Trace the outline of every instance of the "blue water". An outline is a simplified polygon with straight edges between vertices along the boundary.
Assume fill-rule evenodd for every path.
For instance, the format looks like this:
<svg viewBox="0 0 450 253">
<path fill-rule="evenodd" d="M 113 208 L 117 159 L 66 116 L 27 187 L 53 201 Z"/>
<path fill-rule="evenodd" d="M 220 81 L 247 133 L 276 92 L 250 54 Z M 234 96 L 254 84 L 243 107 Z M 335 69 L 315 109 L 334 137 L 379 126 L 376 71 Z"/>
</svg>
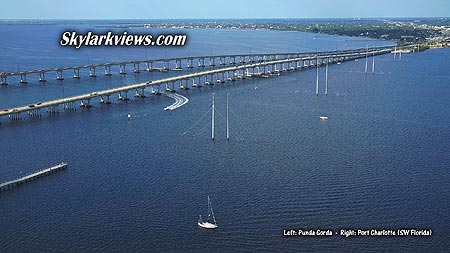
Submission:
<svg viewBox="0 0 450 253">
<path fill-rule="evenodd" d="M 0 195 L 0 244 L 3 251 L 176 251 L 285 251 L 444 252 L 449 250 L 450 196 L 448 185 L 450 178 L 450 119 L 448 115 L 450 88 L 450 49 L 439 49 L 403 56 L 402 62 L 393 62 L 391 55 L 377 56 L 375 75 L 364 75 L 364 59 L 329 67 L 329 95 L 324 97 L 324 69 L 321 69 L 320 95 L 315 97 L 315 69 L 282 74 L 276 78 L 241 81 L 179 92 L 190 99 L 189 104 L 170 112 L 162 109 L 173 102 L 171 98 L 153 96 L 124 103 L 114 101 L 110 106 L 97 104 L 91 109 L 10 123 L 4 118 L 0 127 L 1 152 L 0 182 L 64 161 L 69 162 L 68 170 L 39 180 Z M 27 69 L 119 60 L 227 53 L 326 50 L 365 46 L 368 42 L 342 37 L 289 32 L 221 30 L 188 30 L 189 44 L 183 48 L 91 48 L 78 50 L 58 47 L 60 31 L 98 29 L 91 25 L 1 25 L 0 30 L 0 71 Z M 105 77 L 89 80 L 85 72 L 80 81 L 67 78 L 62 82 L 49 78 L 43 86 L 30 76 L 28 85 L 21 85 L 12 77 L 9 86 L 0 88 L 0 107 L 3 108 L 147 80 L 153 80 L 178 73 L 143 73 L 134 75 Z M 283 237 L 283 228 L 330 229 L 338 233 L 341 228 L 367 229 L 374 228 L 428 228 L 434 230 L 431 237 L 292 237 Z M 207 213 L 207 194 L 211 196 L 219 229 L 206 232 L 196 226 L 198 215 Z M 212 91 L 216 94 L 217 119 L 216 140 L 210 141 L 210 117 L 208 113 Z M 225 97 L 231 92 L 231 140 L 225 141 Z M 329 115 L 326 123 L 319 120 L 320 115 Z M 387 43 L 370 41 L 371 46 Z"/>
</svg>

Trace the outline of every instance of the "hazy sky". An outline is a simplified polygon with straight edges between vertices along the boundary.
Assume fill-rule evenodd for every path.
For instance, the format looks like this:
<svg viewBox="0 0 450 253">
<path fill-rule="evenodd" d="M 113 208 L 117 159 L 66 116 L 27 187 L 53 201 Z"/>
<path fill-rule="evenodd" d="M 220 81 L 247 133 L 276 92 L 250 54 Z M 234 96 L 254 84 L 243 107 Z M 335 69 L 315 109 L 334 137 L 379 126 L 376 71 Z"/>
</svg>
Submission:
<svg viewBox="0 0 450 253">
<path fill-rule="evenodd" d="M 201 18 L 334 18 L 377 17 L 433 17 L 450 16 L 450 0 L 335 0 L 229 0 L 225 1 L 203 0 L 182 0 L 178 1 L 164 0 L 70 0 L 6 0 L 1 3 L 0 19 L 152 19 Z"/>
</svg>

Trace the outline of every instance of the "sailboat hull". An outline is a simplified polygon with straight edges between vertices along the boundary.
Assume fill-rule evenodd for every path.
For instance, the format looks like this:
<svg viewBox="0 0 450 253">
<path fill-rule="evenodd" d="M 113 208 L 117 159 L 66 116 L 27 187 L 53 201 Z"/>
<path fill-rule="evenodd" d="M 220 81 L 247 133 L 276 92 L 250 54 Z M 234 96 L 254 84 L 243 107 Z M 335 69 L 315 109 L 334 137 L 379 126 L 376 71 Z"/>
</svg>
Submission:
<svg viewBox="0 0 450 253">
<path fill-rule="evenodd" d="M 217 225 L 207 222 L 198 222 L 198 226 L 202 227 L 203 228 L 209 229 L 213 229 L 217 228 Z"/>
</svg>

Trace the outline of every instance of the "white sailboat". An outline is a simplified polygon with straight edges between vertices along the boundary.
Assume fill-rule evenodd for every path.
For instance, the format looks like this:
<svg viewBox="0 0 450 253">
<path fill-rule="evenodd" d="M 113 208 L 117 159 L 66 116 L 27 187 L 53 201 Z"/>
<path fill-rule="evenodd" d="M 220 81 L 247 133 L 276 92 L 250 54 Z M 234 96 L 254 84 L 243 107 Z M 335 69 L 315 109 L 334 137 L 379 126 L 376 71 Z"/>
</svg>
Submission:
<svg viewBox="0 0 450 253">
<path fill-rule="evenodd" d="M 214 229 L 218 227 L 216 223 L 215 217 L 213 211 L 211 203 L 209 196 L 208 197 L 208 216 L 207 220 L 203 220 L 200 214 L 200 218 L 198 222 L 198 226 L 208 229 Z"/>
</svg>

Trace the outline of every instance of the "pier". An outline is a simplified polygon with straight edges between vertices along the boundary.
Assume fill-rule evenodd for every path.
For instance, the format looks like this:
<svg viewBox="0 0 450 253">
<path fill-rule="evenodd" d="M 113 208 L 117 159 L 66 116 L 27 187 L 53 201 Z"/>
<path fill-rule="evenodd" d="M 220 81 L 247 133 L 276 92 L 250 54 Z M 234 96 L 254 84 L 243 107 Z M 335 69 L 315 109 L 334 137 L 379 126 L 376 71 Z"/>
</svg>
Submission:
<svg viewBox="0 0 450 253">
<path fill-rule="evenodd" d="M 393 47 L 382 47 L 380 48 L 365 48 L 357 50 L 324 52 L 319 53 L 315 55 L 297 55 L 294 57 L 290 56 L 286 59 L 282 59 L 265 61 L 253 61 L 250 63 L 208 70 L 140 83 L 68 97 L 61 98 L 43 102 L 39 102 L 8 109 L 4 109 L 0 111 L 0 119 L 5 116 L 9 117 L 10 121 L 18 121 L 22 120 L 22 113 L 28 113 L 29 117 L 41 117 L 41 110 L 46 110 L 48 114 L 57 114 L 62 106 L 62 110 L 76 110 L 77 107 L 91 108 L 94 100 L 107 104 L 111 103 L 110 97 L 116 95 L 119 101 L 129 101 L 128 92 L 135 92 L 135 98 L 146 98 L 145 89 L 150 86 L 152 94 L 161 95 L 161 85 L 167 93 L 176 91 L 176 86 L 178 86 L 178 90 L 186 90 L 190 88 L 197 88 L 206 85 L 222 84 L 229 80 L 233 82 L 239 79 L 254 78 L 267 78 L 271 76 L 278 76 L 281 72 L 297 70 L 328 65 L 365 57 L 378 55 L 392 52 Z"/>
<path fill-rule="evenodd" d="M 33 181 L 41 177 L 43 177 L 58 172 L 67 168 L 67 163 L 61 163 L 59 164 L 49 168 L 38 171 L 17 179 L 6 182 L 0 184 L 0 193 L 10 189 L 12 189 L 23 184 Z"/>
</svg>

